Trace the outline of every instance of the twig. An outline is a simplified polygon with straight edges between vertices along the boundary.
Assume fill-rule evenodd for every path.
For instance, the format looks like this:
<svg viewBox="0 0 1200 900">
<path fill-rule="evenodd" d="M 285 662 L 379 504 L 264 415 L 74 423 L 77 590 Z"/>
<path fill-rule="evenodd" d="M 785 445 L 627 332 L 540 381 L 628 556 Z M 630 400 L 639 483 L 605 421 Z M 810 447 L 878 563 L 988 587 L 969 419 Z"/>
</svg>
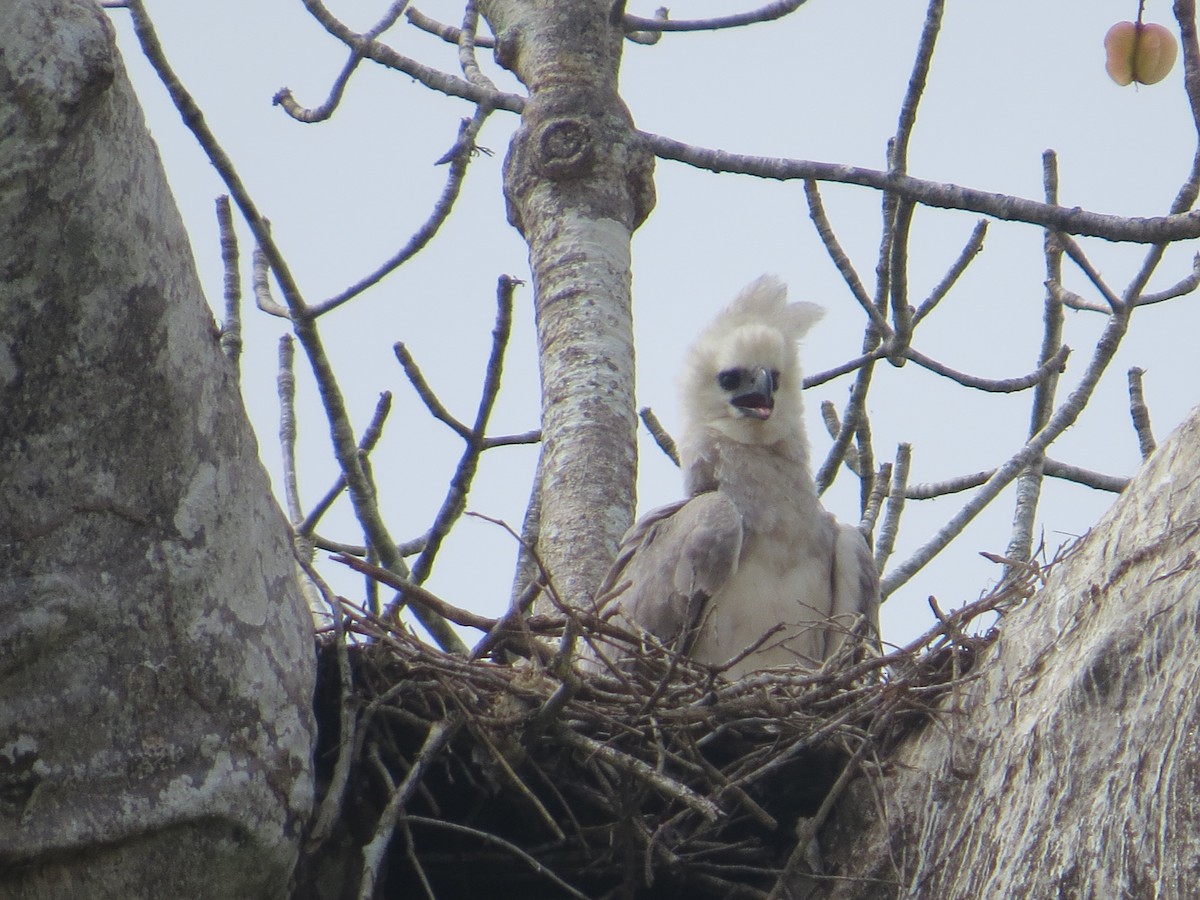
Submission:
<svg viewBox="0 0 1200 900">
<path fill-rule="evenodd" d="M 705 820 L 715 823 L 721 817 L 720 809 L 715 803 L 697 794 L 688 787 L 665 776 L 637 757 L 631 756 L 560 724 L 554 731 L 555 737 L 563 743 L 596 757 L 634 776 L 664 796 L 674 799 L 701 815 Z"/>
<path fill-rule="evenodd" d="M 327 120 L 339 105 L 349 80 L 363 59 L 363 54 L 356 48 L 352 48 L 350 56 L 332 85 L 329 96 L 323 104 L 315 109 L 305 109 L 295 101 L 290 90 L 286 88 L 280 89 L 273 99 L 273 103 L 280 106 L 294 119 L 309 124 Z M 379 22 L 363 35 L 369 39 L 374 39 L 394 25 L 409 0 L 394 0 Z"/>
<path fill-rule="evenodd" d="M 541 589 L 535 582 L 529 582 L 521 594 L 514 598 L 506 612 L 471 650 L 470 659 L 479 659 L 491 654 L 506 636 L 507 632 L 523 623 L 527 611 Z"/>
<path fill-rule="evenodd" d="M 216 209 L 220 238 L 220 245 L 224 274 L 223 284 L 224 306 L 224 318 L 220 331 L 220 347 L 233 365 L 235 372 L 239 370 L 239 365 L 243 344 L 240 308 L 241 296 L 238 247 L 236 233 L 234 229 L 228 195 L 222 195 L 216 199 Z"/>
<path fill-rule="evenodd" d="M 408 75 L 431 89 L 445 94 L 492 107 L 518 113 L 524 108 L 525 97 L 482 88 L 465 79 L 453 76 L 417 62 L 375 39 L 371 39 L 351 29 L 330 13 L 321 0 L 302 0 L 307 10 L 330 34 L 350 47 L 360 49 L 364 56 L 379 64 Z M 479 40 L 476 46 L 486 46 L 486 42 Z"/>
<path fill-rule="evenodd" d="M 886 343 L 888 347 L 888 359 L 894 365 L 901 366 L 908 355 L 913 334 L 913 312 L 908 302 L 908 280 L 907 275 L 908 255 L 908 242 L 915 205 L 910 201 L 901 199 L 897 205 L 892 231 L 892 238 L 890 246 L 889 281 L 890 304 L 892 313 L 893 333 L 892 339 Z"/>
<path fill-rule="evenodd" d="M 463 723 L 463 715 L 455 713 L 445 720 L 431 724 L 424 742 L 405 778 L 392 792 L 379 818 L 372 839 L 363 849 L 363 866 L 358 900 L 372 900 L 386 852 L 397 822 L 405 806 L 432 760 Z"/>
<path fill-rule="evenodd" d="M 462 22 L 457 41 L 460 65 L 463 73 L 471 83 L 492 91 L 496 90 L 495 84 L 482 73 L 476 58 L 476 45 L 475 41 L 479 15 L 475 0 L 466 0 Z"/>
<path fill-rule="evenodd" d="M 1193 267 L 1192 272 L 1175 284 L 1160 292 L 1141 294 L 1136 300 L 1135 305 L 1142 306 L 1155 304 L 1182 296 L 1192 292 L 1200 285 L 1200 253 L 1193 257 Z"/>
<path fill-rule="evenodd" d="M 1078 207 L 1062 207 L 1018 197 L 989 192 L 954 184 L 933 182 L 879 170 L 834 163 L 755 156 L 699 147 L 663 136 L 638 132 L 645 145 L 660 158 L 672 160 L 712 171 L 743 174 L 778 180 L 812 180 L 856 185 L 889 192 L 925 206 L 969 211 L 999 219 L 1037 225 L 1070 234 L 1098 237 L 1114 241 L 1141 243 L 1166 242 L 1200 237 L 1200 213 L 1180 213 L 1156 217 L 1130 217 L 1092 212 Z"/>
<path fill-rule="evenodd" d="M 835 404 L 828 400 L 823 400 L 820 405 L 820 412 L 827 432 L 831 439 L 837 440 L 842 433 L 841 422 Z M 844 455 L 844 462 L 853 474 L 859 474 L 860 470 L 856 447 L 848 446 Z"/>
<path fill-rule="evenodd" d="M 252 286 L 257 307 L 268 314 L 280 318 L 290 320 L 291 316 L 287 308 L 275 301 L 272 295 L 270 285 L 270 265 L 266 255 L 261 248 L 256 246 L 252 256 Z"/>
<path fill-rule="evenodd" d="M 282 255 L 272 239 L 269 229 L 242 182 L 229 158 L 206 123 L 201 110 L 169 64 L 144 5 L 144 0 L 127 0 L 135 32 L 145 55 L 171 97 L 186 126 L 191 130 L 232 195 L 281 285 L 289 310 L 293 316 L 303 311 L 305 307 L 301 294 Z"/>
<path fill-rule="evenodd" d="M 497 281 L 497 313 L 493 331 L 492 347 L 486 368 L 475 420 L 465 436 L 466 445 L 438 513 L 428 531 L 425 546 L 412 568 L 412 580 L 420 584 L 428 578 L 437 554 L 447 534 L 463 512 L 483 449 L 483 438 L 500 389 L 504 358 L 511 330 L 514 291 L 520 280 L 502 274 Z"/>
<path fill-rule="evenodd" d="M 441 402 L 424 377 L 419 366 L 404 343 L 399 341 L 393 347 L 395 356 L 400 363 L 407 378 L 432 416 L 445 424 L 463 439 L 469 441 L 472 437 L 471 430 L 463 423 L 451 414 Z"/>
<path fill-rule="evenodd" d="M 1063 287 L 1060 282 L 1053 280 L 1046 280 L 1045 286 L 1050 295 L 1065 307 L 1078 311 L 1095 312 L 1107 315 L 1110 311 L 1109 307 L 1094 303 L 1085 299 L 1078 294 Z"/>
<path fill-rule="evenodd" d="M 982 250 L 988 224 L 987 220 L 979 220 L 962 250 L 943 278 L 920 305 L 913 315 L 913 327 L 932 312 L 953 286 L 968 266 Z"/>
<path fill-rule="evenodd" d="M 580 892 L 562 879 L 532 856 L 514 844 L 488 832 L 439 819 L 410 815 L 405 818 L 411 823 L 450 831 L 475 837 L 485 843 L 502 848 L 528 864 L 535 872 L 545 877 L 572 897 L 582 900 L 589 900 L 588 896 Z"/>
<path fill-rule="evenodd" d="M 866 507 L 860 520 L 859 527 L 868 538 L 869 543 L 873 540 L 876 524 L 883 501 L 890 487 L 892 472 L 892 463 L 886 462 L 881 464 L 873 482 L 872 490 Z"/>
<path fill-rule="evenodd" d="M 889 156 L 889 171 L 901 173 L 906 172 L 908 147 L 917 117 L 917 110 L 925 88 L 937 39 L 940 32 L 944 0 L 930 0 L 924 22 L 907 88 L 902 103 L 895 137 Z"/>
<path fill-rule="evenodd" d="M 1138 367 L 1132 367 L 1127 372 L 1131 419 L 1138 438 L 1140 451 L 1143 459 L 1148 459 L 1156 449 L 1157 445 L 1152 432 L 1149 411 L 1144 398 L 1143 385 L 1143 377 L 1145 370 Z"/>
<path fill-rule="evenodd" d="M 860 482 L 860 514 L 866 510 L 874 488 L 875 466 L 875 461 L 869 412 L 864 404 L 859 416 L 855 433 L 856 448 L 857 472 Z"/>
<path fill-rule="evenodd" d="M 310 854 L 328 838 L 342 810 L 342 805 L 352 766 L 356 741 L 356 703 L 353 686 L 353 678 L 344 628 L 344 615 L 335 595 L 308 560 L 297 555 L 297 560 L 304 572 L 316 587 L 330 609 L 334 630 L 332 639 L 336 654 L 340 687 L 338 749 L 335 765 L 306 841 L 306 852 Z"/>
<path fill-rule="evenodd" d="M 527 593 L 531 594 L 528 603 L 532 603 L 540 591 L 538 580 L 540 565 L 535 559 L 535 550 L 540 530 L 541 498 L 542 483 L 541 478 L 544 454 L 539 454 L 522 523 L 520 534 L 516 537 L 519 548 L 510 591 L 510 610 L 524 599 Z"/>
<path fill-rule="evenodd" d="M 447 43 L 456 44 L 460 42 L 461 28 L 437 21 L 414 7 L 406 9 L 405 15 L 410 24 L 417 28 L 440 38 Z M 474 35 L 473 42 L 476 47 L 487 49 L 494 49 L 495 43 L 491 37 L 479 35 Z"/>
<path fill-rule="evenodd" d="M 818 184 L 809 178 L 805 183 L 805 194 L 808 205 L 810 217 L 827 252 L 855 299 L 871 321 L 880 335 L 885 337 L 891 335 L 891 327 L 874 305 L 851 262 L 834 233 L 831 223 L 825 211 Z"/>
<path fill-rule="evenodd" d="M 886 345 L 882 344 L 859 356 L 831 369 L 803 378 L 803 388 L 807 390 L 825 383 L 841 376 L 860 369 L 887 355 L 888 349 Z"/>
<path fill-rule="evenodd" d="M 1128 327 L 1128 307 L 1122 307 L 1110 317 L 1107 326 L 1097 342 L 1093 357 L 1074 391 L 1056 410 L 1045 426 L 1005 463 L 997 469 L 983 486 L 960 510 L 957 514 L 907 560 L 892 571 L 881 583 L 882 596 L 887 596 L 905 583 L 943 548 L 1031 462 L 1044 454 L 1045 450 L 1060 434 L 1074 423 L 1090 398 L 1100 378 L 1113 358 Z"/>
<path fill-rule="evenodd" d="M 1124 301 L 1110 288 L 1076 242 L 1067 235 L 1063 234 L 1056 234 L 1053 238 L 1058 245 L 1071 259 L 1088 278 L 1104 298 L 1110 309 L 1114 311 L 1124 305 Z"/>
<path fill-rule="evenodd" d="M 892 469 L 891 485 L 888 491 L 887 510 L 875 544 L 875 564 L 877 572 L 882 572 L 888 559 L 893 551 L 906 498 L 905 494 L 911 461 L 911 445 L 907 443 L 900 443 L 897 448 L 895 462 Z"/>
<path fill-rule="evenodd" d="M 648 32 L 663 32 L 702 31 L 717 30 L 744 26 L 777 20 L 790 14 L 804 4 L 805 0 L 777 0 L 758 8 L 740 13 L 706 19 L 682 20 L 669 20 L 658 17 L 651 19 L 626 14 L 623 18 L 622 25 L 627 32 L 643 31 Z"/>
<path fill-rule="evenodd" d="M 799 872 L 801 865 L 806 864 L 806 857 L 809 846 L 832 811 L 834 805 L 842 796 L 852 776 L 858 773 L 858 766 L 871 744 L 870 740 L 863 740 L 845 764 L 834 783 L 824 797 L 820 806 L 815 814 L 807 820 L 801 820 L 802 826 L 798 825 L 796 831 L 796 843 L 781 873 L 767 896 L 767 900 L 781 900 L 790 894 L 787 882 Z"/>
<path fill-rule="evenodd" d="M 1118 493 L 1124 490 L 1129 481 L 1128 477 L 1102 474 L 1047 457 L 1043 461 L 1043 475 L 1073 482 L 1095 489 Z M 990 469 L 938 482 L 910 485 L 906 492 L 906 500 L 926 500 L 979 487 L 995 474 L 996 469 Z"/>
<path fill-rule="evenodd" d="M 662 28 L 651 31 L 627 30 L 625 34 L 626 40 L 642 45 L 649 46 L 655 45 L 661 40 L 663 33 Z M 655 11 L 653 18 L 655 22 L 667 22 L 669 18 L 669 9 L 665 7 L 658 7 Z"/>
<path fill-rule="evenodd" d="M 1094 489 L 1117 493 L 1122 492 L 1128 485 L 1131 479 L 1127 476 L 1115 476 L 1097 472 L 1049 458 L 1045 458 L 1043 462 L 1043 471 L 1045 475 L 1073 482 Z"/>
<path fill-rule="evenodd" d="M 1066 361 L 1071 351 L 1069 347 L 1060 346 L 1053 357 L 1046 360 L 1035 370 L 1025 375 L 1004 379 L 985 379 L 955 370 L 920 353 L 911 347 L 905 348 L 903 355 L 930 371 L 948 378 L 964 386 L 987 392 L 1009 393 L 1027 390 L 1064 371 Z"/>
<path fill-rule="evenodd" d="M 1031 557 L 1034 526 L 1045 470 L 1045 457 L 1037 457 L 1017 478 L 1014 518 L 1006 555 L 1015 559 L 1028 561 Z M 1064 319 L 1063 302 L 1053 291 L 1047 290 L 1044 300 L 1043 337 L 1039 360 L 1043 366 L 1066 349 L 1062 342 Z M 1031 438 L 1046 424 L 1053 409 L 1057 388 L 1059 370 L 1053 369 L 1035 386 L 1028 434 Z M 1043 250 L 1045 261 L 1046 285 L 1060 284 L 1062 279 L 1062 244 L 1055 233 L 1047 232 L 1043 235 Z M 1058 203 L 1058 179 L 1057 156 L 1051 149 L 1043 153 L 1043 187 L 1047 202 Z"/>
<path fill-rule="evenodd" d="M 449 216 L 461 191 L 469 163 L 478 149 L 474 140 L 491 109 L 479 106 L 472 118 L 461 121 L 455 144 L 438 162 L 449 162 L 449 169 L 445 185 L 428 218 L 410 238 L 406 244 L 373 272 L 331 297 L 311 306 L 311 316 L 319 316 L 339 307 L 380 282 L 387 276 L 410 260 L 432 240 Z"/>
<path fill-rule="evenodd" d="M 372 418 L 364 430 L 358 446 L 360 456 L 371 452 L 382 435 L 382 430 L 392 407 L 392 395 L 389 390 L 380 393 Z M 345 473 L 339 473 L 334 483 L 297 526 L 298 533 L 307 535 L 312 533 L 323 516 L 346 487 Z M 398 547 L 401 557 L 411 555 L 414 551 L 406 552 Z"/>
<path fill-rule="evenodd" d="M 522 433 L 487 437 L 482 441 L 484 450 L 503 446 L 526 445 L 540 443 L 542 436 L 539 428 Z"/>
<path fill-rule="evenodd" d="M 814 479 L 819 495 L 824 493 L 832 483 L 839 467 L 856 432 L 858 419 L 865 407 L 865 397 L 871 380 L 872 368 L 868 366 L 859 370 L 855 385 L 851 389 L 850 397 L 843 415 L 840 430 L 823 463 L 816 473 Z"/>
<path fill-rule="evenodd" d="M 522 545 L 528 553 L 530 559 L 538 572 L 540 588 L 545 591 L 556 609 L 575 616 L 577 611 L 572 607 L 563 601 L 562 597 L 556 586 L 552 575 L 546 567 L 536 549 L 536 543 L 525 539 L 523 535 L 518 535 L 508 523 L 500 519 L 476 512 L 467 512 L 466 515 L 485 521 L 502 528 Z"/>
<path fill-rule="evenodd" d="M 680 466 L 680 459 L 676 443 L 649 406 L 639 409 L 639 415 L 646 427 L 658 446 L 664 453 L 676 466 Z"/>
<path fill-rule="evenodd" d="M 343 553 L 332 556 L 331 559 L 404 594 L 411 600 L 415 600 L 444 619 L 462 626 L 475 628 L 486 632 L 495 627 L 498 619 L 484 616 L 446 602 L 419 584 L 406 579 L 387 569 Z"/>
<path fill-rule="evenodd" d="M 303 519 L 302 505 L 299 496 L 296 463 L 297 430 L 295 408 L 294 346 L 292 335 L 284 335 L 279 339 L 277 386 L 280 410 L 279 431 L 283 488 L 289 519 L 294 526 Z M 297 528 L 298 533 L 305 533 Z"/>
</svg>

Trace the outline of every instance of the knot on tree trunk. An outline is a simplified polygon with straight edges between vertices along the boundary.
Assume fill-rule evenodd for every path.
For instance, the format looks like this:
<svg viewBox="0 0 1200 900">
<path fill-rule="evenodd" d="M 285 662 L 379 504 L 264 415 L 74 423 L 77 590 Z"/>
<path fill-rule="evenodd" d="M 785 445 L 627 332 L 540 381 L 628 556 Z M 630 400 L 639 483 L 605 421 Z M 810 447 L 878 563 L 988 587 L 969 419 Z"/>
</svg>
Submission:
<svg viewBox="0 0 1200 900">
<path fill-rule="evenodd" d="M 585 177 L 593 170 L 595 159 L 592 129 L 586 120 L 570 117 L 563 117 L 546 122 L 538 130 L 534 138 L 536 146 L 536 156 L 534 163 L 542 174 L 551 179 L 560 180 Z"/>
<path fill-rule="evenodd" d="M 580 85 L 555 85 L 532 95 L 522 115 L 522 123 L 513 138 L 505 164 L 505 192 L 509 222 L 525 235 L 532 219 L 539 216 L 535 209 L 573 208 L 591 218 L 610 218 L 634 230 L 647 218 L 655 203 L 653 180 L 654 156 L 639 142 L 630 114 L 616 93 Z"/>
</svg>

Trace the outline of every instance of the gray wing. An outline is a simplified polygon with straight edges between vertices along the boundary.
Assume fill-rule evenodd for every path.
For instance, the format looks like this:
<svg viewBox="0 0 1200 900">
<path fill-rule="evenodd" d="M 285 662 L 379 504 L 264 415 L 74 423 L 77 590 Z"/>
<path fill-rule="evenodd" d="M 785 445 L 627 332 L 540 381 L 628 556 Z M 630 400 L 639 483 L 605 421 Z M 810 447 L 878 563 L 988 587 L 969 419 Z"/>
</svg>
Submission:
<svg viewBox="0 0 1200 900">
<path fill-rule="evenodd" d="M 653 510 L 636 523 L 623 540 L 617 559 L 598 596 L 602 614 L 616 605 L 622 618 L 666 644 L 685 651 L 705 602 L 719 590 L 736 568 L 741 550 L 743 531 L 741 516 L 726 495 L 712 491 Z"/>
<path fill-rule="evenodd" d="M 826 659 L 836 652 L 852 629 L 866 637 L 872 646 L 879 647 L 879 629 L 880 586 L 872 552 L 860 529 L 852 525 L 837 522 L 834 548 L 833 593 L 830 613 L 831 625 L 827 632 Z"/>
</svg>

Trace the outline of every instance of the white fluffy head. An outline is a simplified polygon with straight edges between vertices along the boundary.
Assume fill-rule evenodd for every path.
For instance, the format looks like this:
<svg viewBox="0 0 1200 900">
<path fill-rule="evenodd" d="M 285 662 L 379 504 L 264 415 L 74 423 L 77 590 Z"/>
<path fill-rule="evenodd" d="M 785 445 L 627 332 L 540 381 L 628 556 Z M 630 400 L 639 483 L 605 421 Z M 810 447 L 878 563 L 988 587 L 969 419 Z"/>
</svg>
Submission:
<svg viewBox="0 0 1200 900">
<path fill-rule="evenodd" d="M 746 287 L 700 334 L 687 355 L 680 380 L 685 427 L 691 435 L 698 429 L 713 429 L 737 441 L 750 444 L 773 444 L 783 439 L 803 438 L 801 380 L 797 343 L 823 314 L 821 307 L 806 302 L 786 303 L 787 287 L 775 276 L 764 275 Z"/>
</svg>

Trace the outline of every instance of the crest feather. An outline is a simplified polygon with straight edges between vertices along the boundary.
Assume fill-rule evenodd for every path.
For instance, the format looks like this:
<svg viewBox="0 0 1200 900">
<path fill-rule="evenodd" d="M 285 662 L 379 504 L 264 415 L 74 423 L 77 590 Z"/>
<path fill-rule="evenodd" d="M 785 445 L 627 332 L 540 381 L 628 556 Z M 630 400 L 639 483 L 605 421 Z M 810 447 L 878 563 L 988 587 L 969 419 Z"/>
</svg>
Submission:
<svg viewBox="0 0 1200 900">
<path fill-rule="evenodd" d="M 702 337 L 709 337 L 728 332 L 748 323 L 764 324 L 777 328 L 793 343 L 799 341 L 824 314 L 824 309 L 816 304 L 805 302 L 787 303 L 787 286 L 777 275 L 763 275 L 745 287 L 735 298 L 711 323 Z"/>
</svg>

